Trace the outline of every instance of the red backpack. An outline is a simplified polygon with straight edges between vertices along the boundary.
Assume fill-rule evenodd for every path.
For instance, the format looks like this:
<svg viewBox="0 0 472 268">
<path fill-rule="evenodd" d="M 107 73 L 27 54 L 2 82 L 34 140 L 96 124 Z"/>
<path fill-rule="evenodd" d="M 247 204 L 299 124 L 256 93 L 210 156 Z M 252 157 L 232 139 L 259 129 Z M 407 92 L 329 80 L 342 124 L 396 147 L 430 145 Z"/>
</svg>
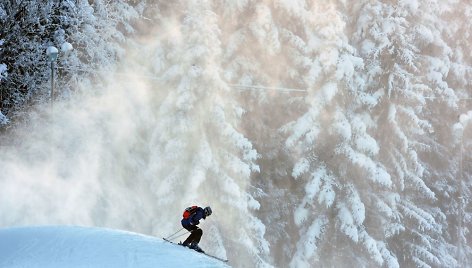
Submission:
<svg viewBox="0 0 472 268">
<path fill-rule="evenodd" d="M 194 213 L 195 215 L 196 209 L 197 211 L 198 206 L 194 205 L 195 206 L 188 207 L 184 210 L 183 214 L 183 218 L 186 219 L 190 218 Z"/>
</svg>

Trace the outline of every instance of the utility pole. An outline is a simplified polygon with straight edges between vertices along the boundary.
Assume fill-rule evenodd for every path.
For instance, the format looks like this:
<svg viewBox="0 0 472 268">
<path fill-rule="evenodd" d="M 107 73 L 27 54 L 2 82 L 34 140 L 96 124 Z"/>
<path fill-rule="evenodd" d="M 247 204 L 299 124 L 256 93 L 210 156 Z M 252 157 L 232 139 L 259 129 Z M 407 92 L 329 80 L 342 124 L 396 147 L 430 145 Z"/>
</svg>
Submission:
<svg viewBox="0 0 472 268">
<path fill-rule="evenodd" d="M 58 57 L 59 52 L 57 48 L 53 46 L 49 46 L 46 51 L 47 56 L 50 63 L 51 75 L 51 84 L 50 95 L 50 99 L 51 111 L 53 107 L 54 93 L 54 88 L 55 82 L 54 77 L 54 73 L 55 67 L 54 69 L 54 64 Z M 67 42 L 64 42 L 61 46 L 61 51 L 63 55 L 67 57 L 69 53 L 73 50 L 73 48 L 71 44 Z"/>
<path fill-rule="evenodd" d="M 57 48 L 53 46 L 49 46 L 46 51 L 50 64 L 51 74 L 51 84 L 50 95 L 50 99 L 51 111 L 53 107 L 54 87 L 54 63 L 56 60 L 58 56 L 58 50 Z"/>
</svg>

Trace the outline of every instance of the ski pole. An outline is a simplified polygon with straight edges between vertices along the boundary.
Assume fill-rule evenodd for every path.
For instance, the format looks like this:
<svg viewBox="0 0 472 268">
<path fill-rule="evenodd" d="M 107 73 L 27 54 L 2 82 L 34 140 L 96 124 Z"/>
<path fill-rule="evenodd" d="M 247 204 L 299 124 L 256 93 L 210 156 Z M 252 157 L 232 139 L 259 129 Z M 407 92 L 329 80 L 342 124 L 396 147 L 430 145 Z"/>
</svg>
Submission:
<svg viewBox="0 0 472 268">
<path fill-rule="evenodd" d="M 181 234 L 177 234 L 183 229 L 185 228 L 183 228 L 181 229 L 177 232 L 167 238 L 164 239 L 169 240 L 173 240 L 185 235 L 188 233 L 193 233 L 195 231 L 197 230 L 190 230 L 192 231 L 185 230 L 187 231 Z"/>
<path fill-rule="evenodd" d="M 167 239 L 170 240 L 174 240 L 187 234 L 187 232 L 186 232 L 184 233 L 183 233 L 171 238 L 172 239 Z"/>
<path fill-rule="evenodd" d="M 179 235 L 180 233 L 184 228 L 182 228 L 180 229 L 176 232 L 166 238 L 167 239 L 174 239 L 176 235 Z"/>
<path fill-rule="evenodd" d="M 182 228 L 180 229 L 176 232 L 166 238 L 167 239 L 172 239 L 170 238 L 174 236 L 183 230 L 185 228 Z"/>
</svg>

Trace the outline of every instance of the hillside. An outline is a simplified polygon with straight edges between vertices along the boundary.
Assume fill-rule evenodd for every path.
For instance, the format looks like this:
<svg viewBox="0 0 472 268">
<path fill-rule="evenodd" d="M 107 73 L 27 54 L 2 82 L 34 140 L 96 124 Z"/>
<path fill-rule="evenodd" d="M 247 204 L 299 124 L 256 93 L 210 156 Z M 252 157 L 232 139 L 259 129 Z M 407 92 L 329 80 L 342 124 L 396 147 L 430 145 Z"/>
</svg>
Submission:
<svg viewBox="0 0 472 268">
<path fill-rule="evenodd" d="M 44 226 L 42 227 L 28 227 L 6 228 L 0 229 L 0 267 L 86 267 L 138 267 L 142 268 L 149 267 L 183 267 L 191 265 L 191 267 L 229 267 L 220 261 L 214 260 L 202 254 L 165 242 L 161 239 L 129 232 L 108 229 L 65 226 Z"/>
</svg>

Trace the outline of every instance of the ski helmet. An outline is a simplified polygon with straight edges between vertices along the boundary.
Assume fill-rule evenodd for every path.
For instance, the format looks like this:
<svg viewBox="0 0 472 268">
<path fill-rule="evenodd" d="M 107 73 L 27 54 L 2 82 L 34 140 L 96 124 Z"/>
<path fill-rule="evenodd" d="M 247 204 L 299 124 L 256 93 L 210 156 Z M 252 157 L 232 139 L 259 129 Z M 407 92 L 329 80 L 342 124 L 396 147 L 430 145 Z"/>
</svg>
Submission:
<svg viewBox="0 0 472 268">
<path fill-rule="evenodd" d="M 210 207 L 208 206 L 204 208 L 205 216 L 210 216 L 212 213 L 212 211 Z"/>
</svg>

